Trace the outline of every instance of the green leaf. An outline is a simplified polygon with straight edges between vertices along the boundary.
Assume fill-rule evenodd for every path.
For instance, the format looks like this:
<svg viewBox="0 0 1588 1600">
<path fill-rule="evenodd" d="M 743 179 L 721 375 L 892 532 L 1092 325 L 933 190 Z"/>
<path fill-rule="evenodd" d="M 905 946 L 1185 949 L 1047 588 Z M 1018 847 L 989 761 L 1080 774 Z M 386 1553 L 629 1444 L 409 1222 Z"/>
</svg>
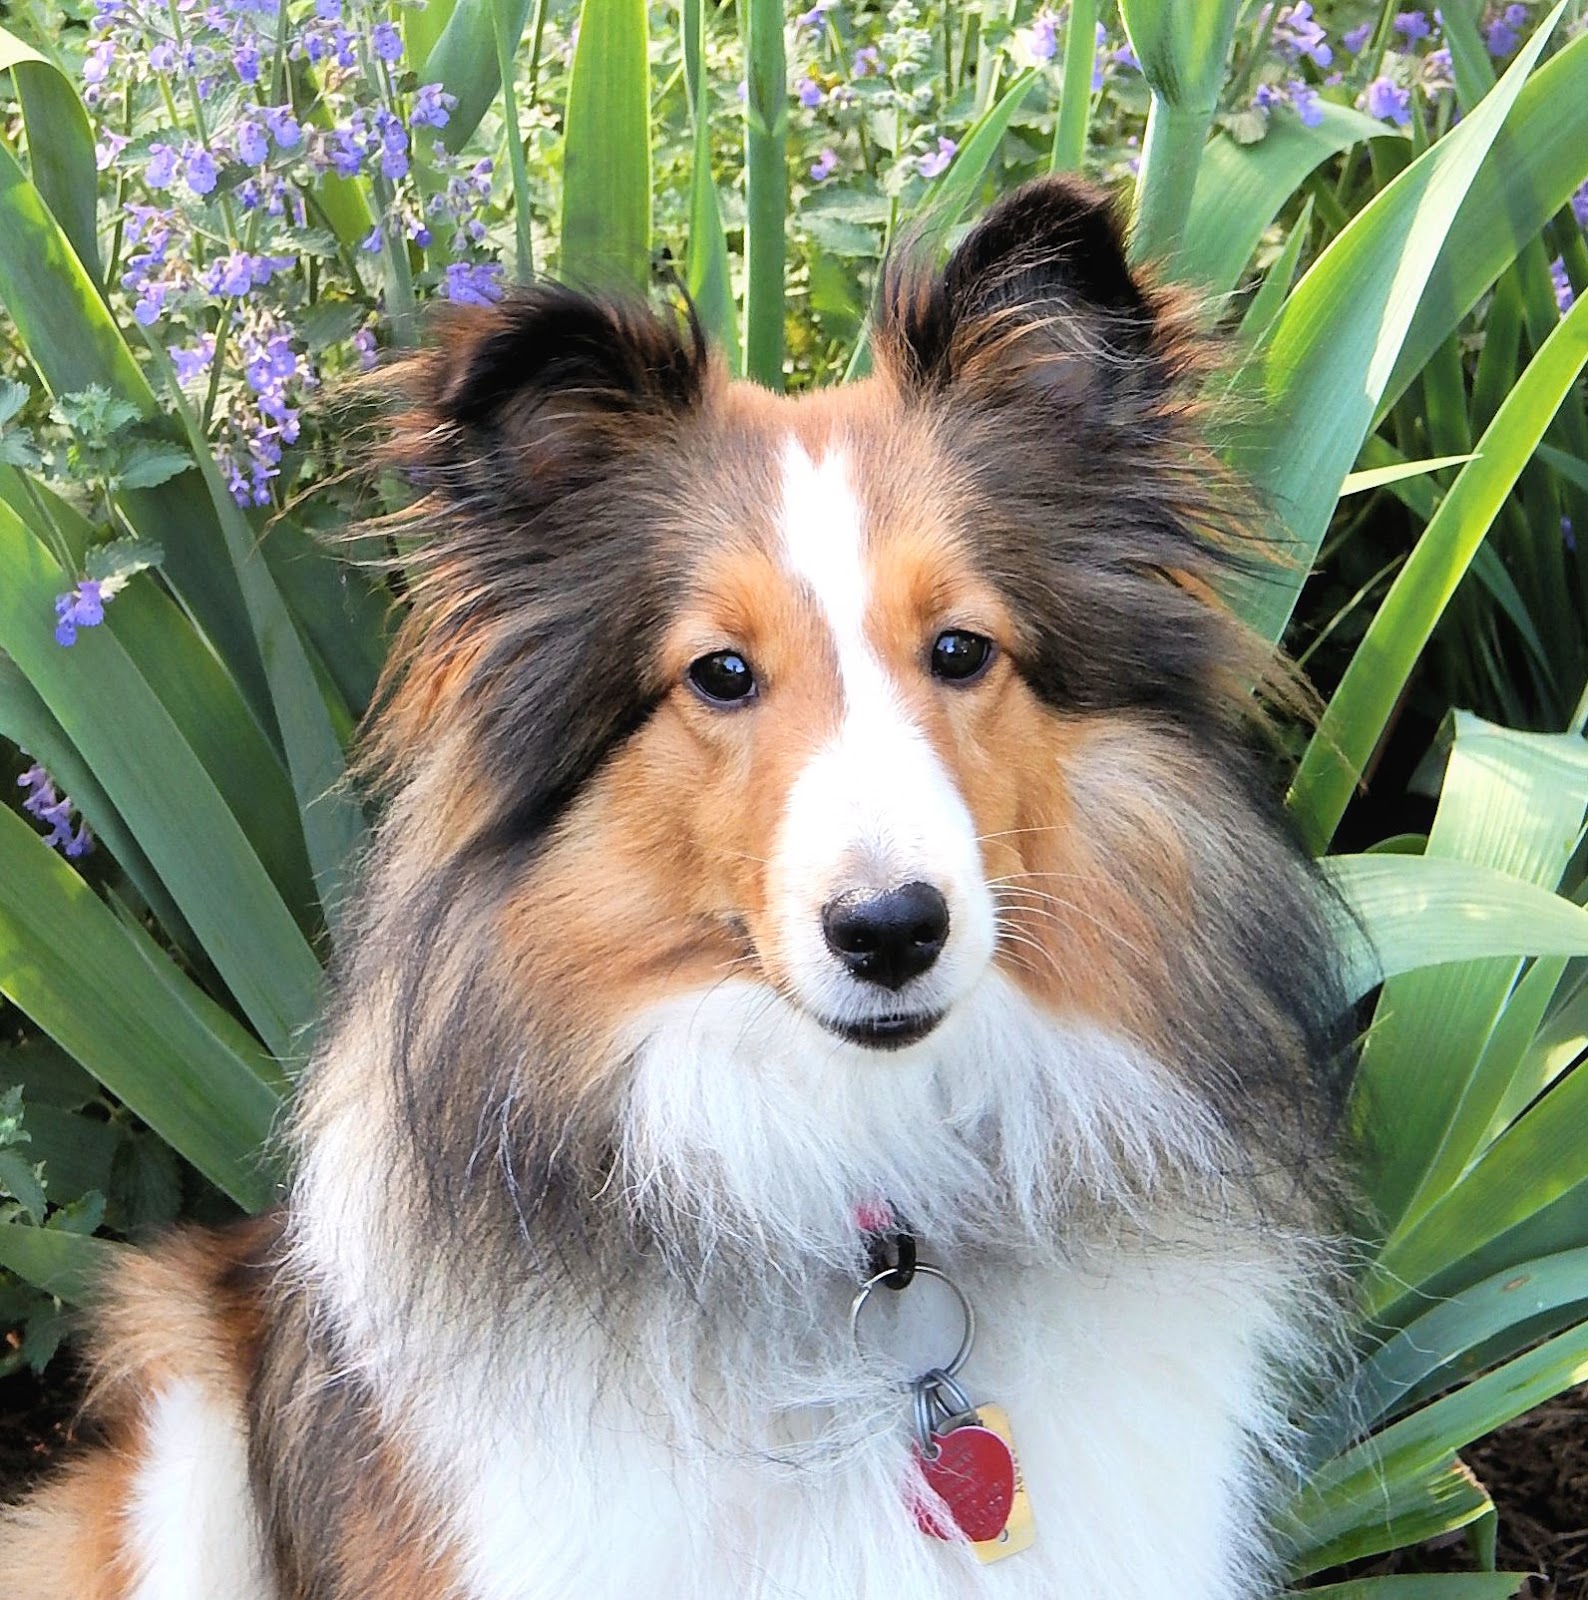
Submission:
<svg viewBox="0 0 1588 1600">
<path fill-rule="evenodd" d="M 1588 33 L 1570 39 L 1527 83 L 1450 223 L 1445 245 L 1427 281 L 1376 410 L 1381 417 L 1505 269 L 1563 206 L 1588 175 Z"/>
<path fill-rule="evenodd" d="M 731 286 L 729 257 L 712 160 L 708 87 L 703 57 L 704 0 L 684 0 L 681 9 L 685 71 L 693 137 L 693 164 L 690 183 L 690 218 L 686 266 L 687 288 L 705 329 L 724 351 L 731 372 L 741 373 L 736 314 Z"/>
<path fill-rule="evenodd" d="M 0 1148 L 0 1192 L 8 1194 L 17 1201 L 35 1224 L 42 1222 L 47 1206 L 45 1191 L 36 1170 L 36 1164 L 26 1158 L 19 1147 Z"/>
<path fill-rule="evenodd" d="M 217 791 L 116 636 L 106 626 L 83 630 L 70 650 L 56 644 L 52 634 L 53 598 L 70 580 L 9 507 L 0 510 L 0 645 L 11 656 L 82 753 L 254 1025 L 274 1050 L 286 1054 L 317 1013 L 322 981 L 318 962 Z"/>
<path fill-rule="evenodd" d="M 1359 1366 L 1337 1405 L 1331 1408 L 1328 1437 L 1332 1449 L 1342 1448 L 1362 1428 L 1391 1412 L 1407 1394 L 1437 1374 L 1447 1382 L 1470 1376 L 1460 1365 L 1462 1358 L 1498 1334 L 1552 1309 L 1588 1298 L 1588 1246 L 1548 1256 L 1493 1275 L 1455 1295 L 1443 1299 L 1392 1336 Z"/>
<path fill-rule="evenodd" d="M 1397 136 L 1392 128 L 1353 109 L 1321 102 L 1322 122 L 1310 128 L 1291 112 L 1272 118 L 1267 135 L 1257 143 L 1244 145 L 1225 134 L 1215 134 L 1203 152 L 1183 242 L 1176 258 L 1178 275 L 1222 294 L 1233 288 L 1264 233 L 1308 173 L 1330 157 L 1366 139 Z"/>
<path fill-rule="evenodd" d="M 1333 1459 L 1319 1472 L 1300 1498 L 1302 1507 L 1329 1507 L 1341 1519 L 1368 1508 L 1401 1482 L 1440 1468 L 1461 1448 L 1588 1377 L 1588 1323 L 1553 1338 L 1524 1355 L 1425 1406 Z"/>
<path fill-rule="evenodd" d="M 647 14 L 644 0 L 583 0 L 566 108 L 560 267 L 562 276 L 577 285 L 624 288 L 645 292 L 650 278 L 651 224 L 651 154 Z"/>
<path fill-rule="evenodd" d="M 1486 1047 L 1510 998 L 1520 962 L 1514 955 L 1400 975 L 1387 985 L 1364 1046 L 1354 1089 L 1364 1126 L 1372 1126 L 1379 1149 L 1369 1163 L 1375 1211 L 1388 1226 L 1396 1226 L 1449 1188 L 1482 1144 L 1506 1084 L 1481 1072 Z M 1574 736 L 1516 733 L 1458 713 L 1455 738 L 1425 857 L 1470 861 L 1548 890 L 1557 884 L 1578 841 L 1588 801 L 1588 746 Z"/>
<path fill-rule="evenodd" d="M 1215 113 L 1241 0 L 1203 0 L 1191 6 L 1180 0 L 1121 0 L 1121 17 L 1152 94 L 1136 186 L 1132 222 L 1132 252 L 1138 259 L 1167 262 L 1177 271 L 1207 133 Z"/>
<path fill-rule="evenodd" d="M 1588 1073 L 1570 1073 L 1487 1147 L 1458 1182 L 1432 1201 L 1406 1229 L 1385 1244 L 1368 1287 L 1368 1306 L 1376 1314 L 1480 1251 L 1507 1231 L 1527 1223 L 1554 1202 L 1588 1183 L 1588 1143 L 1580 1132 L 1588 1122 Z M 1479 1277 L 1494 1269 L 1486 1263 Z"/>
<path fill-rule="evenodd" d="M 747 63 L 745 113 L 746 158 L 745 163 L 746 206 L 745 243 L 746 275 L 744 353 L 746 377 L 770 389 L 783 389 L 786 230 L 788 202 L 787 164 L 788 92 L 783 9 L 778 0 L 746 0 L 742 13 Z"/>
<path fill-rule="evenodd" d="M 458 0 L 435 45 L 418 70 L 420 83 L 438 82 L 459 100 L 440 136 L 449 151 L 458 152 L 474 132 L 500 90 L 501 82 L 495 43 L 495 0 Z M 532 0 L 512 0 L 507 34 L 515 42 L 522 37 Z"/>
<path fill-rule="evenodd" d="M 1312 1588 L 1306 1591 L 1307 1600 L 1513 1600 L 1530 1575 L 1523 1573 L 1490 1573 L 1486 1572 L 1430 1575 L 1389 1575 Z"/>
<path fill-rule="evenodd" d="M 192 468 L 193 460 L 187 452 L 173 447 L 156 446 L 140 441 L 133 445 L 114 475 L 116 486 L 123 489 L 153 488 Z"/>
<path fill-rule="evenodd" d="M 133 581 L 107 612 L 103 628 L 119 640 L 227 803 L 302 929 L 310 935 L 318 930 L 318 907 L 291 786 L 284 764 L 245 703 L 235 681 L 175 603 L 155 583 Z M 79 558 L 85 559 L 94 532 L 77 511 L 44 488 L 0 471 L 0 496 L 47 546 L 42 519 L 47 515 Z M 136 865 L 118 851 L 118 859 L 131 870 Z M 140 879 L 139 890 L 153 899 Z"/>
<path fill-rule="evenodd" d="M 81 1304 L 91 1299 L 97 1286 L 128 1254 L 126 1247 L 61 1229 L 27 1227 L 16 1223 L 0 1226 L 0 1266 L 69 1304 Z"/>
<path fill-rule="evenodd" d="M 366 834 L 362 812 L 348 786 L 345 759 L 327 699 L 249 523 L 233 499 L 185 401 L 163 349 L 151 343 L 152 352 L 164 372 L 184 425 L 239 585 L 266 674 L 276 723 L 281 733 L 315 883 L 328 925 L 333 925 L 347 872 L 362 850 Z M 274 1049 L 282 1049 L 279 1041 L 265 1034 Z"/>
<path fill-rule="evenodd" d="M 31 392 L 27 386 L 6 378 L 0 378 L 0 427 L 7 425 L 18 413 L 31 397 Z"/>
<path fill-rule="evenodd" d="M 32 182 L 65 234 L 91 281 L 97 286 L 102 280 L 97 234 L 98 178 L 91 126 L 74 84 L 56 65 L 8 31 L 0 27 L 0 71 L 11 69 L 23 117 Z"/>
<path fill-rule="evenodd" d="M 227 1016 L 156 952 L 150 955 L 61 858 L 48 849 L 16 813 L 0 810 L 0 991 L 150 1126 L 242 1205 L 256 1210 L 272 1202 L 275 1190 L 260 1153 L 281 1102 L 265 1076 L 267 1065 Z"/>
<path fill-rule="evenodd" d="M 161 547 L 149 541 L 136 538 L 125 538 L 94 546 L 88 551 L 84 566 L 85 576 L 100 583 L 103 599 L 114 599 L 138 573 L 158 566 L 164 558 Z"/>
<path fill-rule="evenodd" d="M 134 407 L 137 415 L 158 422 L 160 415 L 153 392 L 72 247 L 10 151 L 0 144 L 0 299 L 32 363 L 57 401 L 98 385 Z M 153 489 L 129 490 L 119 500 L 133 530 L 161 540 L 167 551 L 166 573 L 262 720 L 271 719 L 268 690 L 236 580 L 228 564 L 213 560 L 217 531 L 196 478 L 186 475 Z"/>
<path fill-rule="evenodd" d="M 1396 854 L 1332 855 L 1321 866 L 1348 909 L 1337 921 L 1349 997 L 1360 998 L 1387 977 L 1436 964 L 1504 955 L 1588 955 L 1588 913 L 1560 896 L 1491 868 L 1456 860 Z"/>
<path fill-rule="evenodd" d="M 1465 465 L 1385 597 L 1309 744 L 1293 784 L 1288 803 L 1306 844 L 1318 851 L 1328 843 L 1421 651 L 1481 542 L 1554 415 L 1588 359 L 1588 300 L 1586 296 L 1555 329 L 1508 395 L 1479 444 L 1476 457 Z"/>
<path fill-rule="evenodd" d="M 1291 1514 L 1300 1525 L 1299 1556 L 1292 1561 L 1291 1574 L 1298 1577 L 1454 1532 L 1493 1512 L 1492 1500 L 1467 1467 L 1451 1452 L 1430 1463 L 1383 1473 L 1370 1483 L 1359 1484 L 1353 1479 L 1347 1489 L 1323 1493 L 1314 1483 L 1291 1506 Z"/>
<path fill-rule="evenodd" d="M 1338 497 L 1339 486 L 1354 462 L 1460 203 L 1561 13 L 1558 4 L 1484 102 L 1401 173 L 1352 219 L 1308 271 L 1281 311 L 1249 397 L 1251 421 L 1240 431 L 1236 456 L 1284 520 L 1293 544 L 1270 570 L 1234 583 L 1233 604 L 1266 638 L 1280 638 Z"/>
<path fill-rule="evenodd" d="M 1364 469 L 1350 473 L 1342 483 L 1340 491 L 1341 498 L 1386 486 L 1408 478 L 1422 476 L 1455 465 L 1461 465 L 1475 458 L 1473 452 L 1413 461 L 1403 461 L 1383 466 Z"/>
<path fill-rule="evenodd" d="M 1080 171 L 1085 159 L 1096 47 L 1097 0 L 1072 0 L 1066 24 L 1059 107 L 1050 162 L 1050 171 Z"/>
</svg>

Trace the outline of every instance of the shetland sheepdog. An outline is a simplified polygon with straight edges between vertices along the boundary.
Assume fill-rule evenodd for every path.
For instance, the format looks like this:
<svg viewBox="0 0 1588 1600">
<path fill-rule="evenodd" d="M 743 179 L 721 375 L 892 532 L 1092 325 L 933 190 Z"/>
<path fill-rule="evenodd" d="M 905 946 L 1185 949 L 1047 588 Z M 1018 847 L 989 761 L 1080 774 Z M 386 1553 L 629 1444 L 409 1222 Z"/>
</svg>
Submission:
<svg viewBox="0 0 1588 1600">
<path fill-rule="evenodd" d="M 368 744 L 387 802 L 344 937 L 334 999 L 293 1115 L 294 1183 L 280 1212 L 223 1234 L 183 1233 L 107 1284 L 92 1352 L 99 1443 L 0 1524 L 0 1570 L 10 1600 L 1077 1600 L 1232 1600 L 1271 1592 L 1282 1556 L 1270 1528 L 1295 1448 L 1296 1399 L 1332 1343 L 1342 1011 L 1321 889 L 1278 817 L 1254 685 L 1280 676 L 1214 594 L 1223 569 L 1258 549 L 1243 497 L 1205 442 L 1199 402 L 1211 361 L 1191 308 L 1130 266 L 1106 199 L 1054 178 L 1013 192 L 969 232 L 942 270 L 898 261 L 883 276 L 865 381 L 789 399 L 731 379 L 690 317 L 543 284 L 449 316 L 429 350 L 394 369 L 390 460 L 420 492 L 402 547 L 412 603 Z"/>
</svg>

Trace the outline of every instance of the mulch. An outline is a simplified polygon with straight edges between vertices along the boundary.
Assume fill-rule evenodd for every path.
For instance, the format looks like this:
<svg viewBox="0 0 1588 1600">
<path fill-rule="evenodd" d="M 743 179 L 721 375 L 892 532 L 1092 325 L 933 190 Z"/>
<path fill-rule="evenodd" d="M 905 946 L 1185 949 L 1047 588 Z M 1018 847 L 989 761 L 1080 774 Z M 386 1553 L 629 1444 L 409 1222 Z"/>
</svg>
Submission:
<svg viewBox="0 0 1588 1600">
<path fill-rule="evenodd" d="M 1502 1428 L 1464 1452 L 1464 1459 L 1486 1486 L 1499 1509 L 1498 1568 L 1538 1574 L 1522 1592 L 1526 1600 L 1588 1600 L 1588 1387 L 1588 1383 Z M 72 1440 L 79 1385 L 68 1360 L 61 1358 L 40 1378 L 26 1372 L 0 1379 L 0 1504 L 17 1496 L 42 1475 Z M 1457 1536 L 1353 1568 L 1351 1576 L 1471 1570 L 1475 1566 L 1463 1537 Z"/>
</svg>

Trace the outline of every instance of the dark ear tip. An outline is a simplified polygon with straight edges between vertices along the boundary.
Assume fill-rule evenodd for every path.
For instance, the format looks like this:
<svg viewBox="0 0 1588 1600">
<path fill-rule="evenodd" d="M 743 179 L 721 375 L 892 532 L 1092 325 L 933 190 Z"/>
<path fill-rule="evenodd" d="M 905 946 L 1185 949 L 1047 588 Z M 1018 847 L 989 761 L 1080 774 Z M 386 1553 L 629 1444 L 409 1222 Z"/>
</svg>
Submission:
<svg viewBox="0 0 1588 1600">
<path fill-rule="evenodd" d="M 574 389 L 594 408 L 662 410 L 688 407 L 702 394 L 710 355 L 692 306 L 678 319 L 640 300 L 598 296 L 549 282 L 515 286 L 491 306 L 448 307 L 435 315 L 428 332 L 426 353 L 419 358 L 416 400 L 440 422 L 463 428 L 483 427 L 519 399 L 532 401 L 564 388 Z"/>
</svg>

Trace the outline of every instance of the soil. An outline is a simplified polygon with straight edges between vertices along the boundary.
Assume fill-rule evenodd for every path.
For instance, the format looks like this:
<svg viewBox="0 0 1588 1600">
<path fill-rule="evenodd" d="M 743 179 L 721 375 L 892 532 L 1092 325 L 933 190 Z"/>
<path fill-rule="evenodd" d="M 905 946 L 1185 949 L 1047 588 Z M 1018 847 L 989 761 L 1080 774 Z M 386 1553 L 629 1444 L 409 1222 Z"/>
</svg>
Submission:
<svg viewBox="0 0 1588 1600">
<path fill-rule="evenodd" d="M 1488 1489 L 1499 1509 L 1498 1566 L 1503 1569 L 1537 1574 L 1521 1592 L 1525 1600 L 1588 1600 L 1588 1385 L 1584 1385 L 1497 1431 L 1465 1452 L 1463 1457 Z M 66 1358 L 59 1358 L 40 1380 L 28 1372 L 0 1379 L 0 1504 L 17 1496 L 41 1476 L 72 1442 L 74 1416 L 79 1396 L 77 1378 Z M 1467 1571 L 1475 1566 L 1464 1538 L 1459 1535 L 1355 1567 L 1349 1575 Z"/>
</svg>

